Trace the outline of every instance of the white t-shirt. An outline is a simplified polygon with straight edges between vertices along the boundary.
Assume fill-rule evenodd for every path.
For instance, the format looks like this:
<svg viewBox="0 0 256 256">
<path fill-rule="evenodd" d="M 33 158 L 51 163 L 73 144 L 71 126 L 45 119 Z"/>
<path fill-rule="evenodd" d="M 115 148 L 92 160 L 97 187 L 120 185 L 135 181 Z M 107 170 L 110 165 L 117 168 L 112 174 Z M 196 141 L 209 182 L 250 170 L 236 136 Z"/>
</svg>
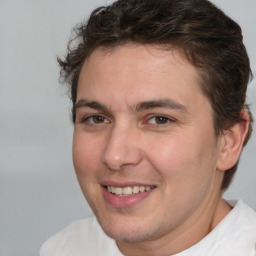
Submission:
<svg viewBox="0 0 256 256">
<path fill-rule="evenodd" d="M 228 203 L 233 207 L 234 207 L 224 219 L 205 237 L 195 245 L 173 256 L 256 256 L 256 214 L 254 211 L 241 201 L 229 201 Z M 124 256 L 119 250 L 114 240 L 108 237 L 103 231 L 99 225 L 95 217 L 77 221 L 76 221 L 55 235 L 45 242 L 40 251 L 40 256 Z"/>
</svg>

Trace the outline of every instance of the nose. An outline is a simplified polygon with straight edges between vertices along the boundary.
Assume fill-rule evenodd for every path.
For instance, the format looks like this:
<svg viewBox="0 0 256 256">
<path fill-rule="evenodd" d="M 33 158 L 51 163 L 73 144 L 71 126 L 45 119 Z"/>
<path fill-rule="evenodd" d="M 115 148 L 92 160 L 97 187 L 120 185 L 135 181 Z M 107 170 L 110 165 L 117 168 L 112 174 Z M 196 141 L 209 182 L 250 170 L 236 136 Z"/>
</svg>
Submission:
<svg viewBox="0 0 256 256">
<path fill-rule="evenodd" d="M 108 137 L 106 145 L 104 151 L 102 155 L 102 160 L 105 165 L 111 170 L 115 170 L 116 171 L 121 170 L 125 167 L 130 166 L 136 166 L 141 162 L 142 158 L 142 154 L 141 150 L 139 146 L 139 140 L 136 132 L 129 128 L 115 127 L 111 132 Z"/>
</svg>

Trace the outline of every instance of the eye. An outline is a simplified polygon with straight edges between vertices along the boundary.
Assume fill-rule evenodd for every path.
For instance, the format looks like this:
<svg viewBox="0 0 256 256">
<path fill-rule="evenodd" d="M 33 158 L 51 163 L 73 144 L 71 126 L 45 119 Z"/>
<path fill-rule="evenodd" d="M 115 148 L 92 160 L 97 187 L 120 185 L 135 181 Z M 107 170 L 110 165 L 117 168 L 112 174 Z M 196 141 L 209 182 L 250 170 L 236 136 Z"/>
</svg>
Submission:
<svg viewBox="0 0 256 256">
<path fill-rule="evenodd" d="M 101 115 L 93 115 L 86 117 L 81 121 L 89 124 L 95 124 L 108 123 L 109 121 L 108 119 Z"/>
<path fill-rule="evenodd" d="M 158 125 L 163 125 L 167 124 L 171 122 L 174 122 L 174 120 L 168 117 L 164 116 L 155 116 L 151 117 L 148 121 L 148 123 Z"/>
</svg>

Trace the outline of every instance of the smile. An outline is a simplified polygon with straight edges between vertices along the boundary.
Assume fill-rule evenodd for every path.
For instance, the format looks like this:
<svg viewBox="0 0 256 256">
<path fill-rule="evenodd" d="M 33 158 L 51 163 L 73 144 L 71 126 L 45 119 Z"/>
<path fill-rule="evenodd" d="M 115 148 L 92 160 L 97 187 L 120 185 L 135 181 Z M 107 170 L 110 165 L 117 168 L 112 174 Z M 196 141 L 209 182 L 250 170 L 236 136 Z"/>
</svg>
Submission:
<svg viewBox="0 0 256 256">
<path fill-rule="evenodd" d="M 109 192 L 118 196 L 129 196 L 134 194 L 143 193 L 141 192 L 146 192 L 154 188 L 155 187 L 145 186 L 129 186 L 121 188 L 122 187 L 107 186 L 107 189 Z"/>
<path fill-rule="evenodd" d="M 108 205 L 109 205 L 115 208 L 129 208 L 134 206 L 145 200 L 145 199 L 151 195 L 156 188 L 157 187 L 153 185 L 139 184 L 134 183 L 132 184 L 124 184 L 112 182 L 103 182 L 105 183 L 102 187 L 103 197 Z"/>
</svg>

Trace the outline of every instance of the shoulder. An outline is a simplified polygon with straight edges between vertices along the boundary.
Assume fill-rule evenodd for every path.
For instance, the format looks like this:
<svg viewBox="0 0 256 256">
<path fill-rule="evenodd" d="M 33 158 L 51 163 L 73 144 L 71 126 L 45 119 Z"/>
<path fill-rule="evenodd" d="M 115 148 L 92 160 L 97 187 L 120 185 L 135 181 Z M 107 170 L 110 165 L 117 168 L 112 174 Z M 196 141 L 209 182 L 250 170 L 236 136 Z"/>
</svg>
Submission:
<svg viewBox="0 0 256 256">
<path fill-rule="evenodd" d="M 228 202 L 231 206 L 235 206 L 232 210 L 219 226 L 219 239 L 221 239 L 223 248 L 228 252 L 233 253 L 233 255 L 255 255 L 256 235 L 256 212 L 242 201 L 240 200 L 231 204 L 234 202 Z"/>
<path fill-rule="evenodd" d="M 235 226 L 240 227 L 238 226 L 247 228 L 246 229 L 248 228 L 256 231 L 256 212 L 241 200 L 237 201 L 228 201 L 228 202 L 232 207 L 233 205 L 233 209 L 229 215 L 231 216 L 228 216 L 230 220 L 235 221 L 237 225 Z M 255 235 L 256 237 L 256 232 Z"/>
<path fill-rule="evenodd" d="M 255 246 L 256 244 L 256 212 L 240 200 L 238 201 L 227 201 L 233 209 L 227 215 L 210 233 L 195 245 L 180 253 L 176 256 L 204 255 L 211 256 L 221 255 L 244 256 L 256 256 Z"/>
<path fill-rule="evenodd" d="M 47 240 L 43 245 L 40 250 L 40 256 L 67 256 L 74 255 L 78 256 L 93 255 L 115 255 L 118 251 L 117 247 L 114 241 L 105 234 L 99 225 L 95 217 L 79 220 L 72 223 L 68 226 Z"/>
<path fill-rule="evenodd" d="M 209 236 L 212 238 L 215 245 L 218 245 L 220 252 L 225 252 L 225 255 L 255 255 L 256 233 L 256 212 L 243 202 L 244 201 L 238 200 L 240 201 L 227 201 L 233 208 L 231 211 L 215 229 Z"/>
</svg>

